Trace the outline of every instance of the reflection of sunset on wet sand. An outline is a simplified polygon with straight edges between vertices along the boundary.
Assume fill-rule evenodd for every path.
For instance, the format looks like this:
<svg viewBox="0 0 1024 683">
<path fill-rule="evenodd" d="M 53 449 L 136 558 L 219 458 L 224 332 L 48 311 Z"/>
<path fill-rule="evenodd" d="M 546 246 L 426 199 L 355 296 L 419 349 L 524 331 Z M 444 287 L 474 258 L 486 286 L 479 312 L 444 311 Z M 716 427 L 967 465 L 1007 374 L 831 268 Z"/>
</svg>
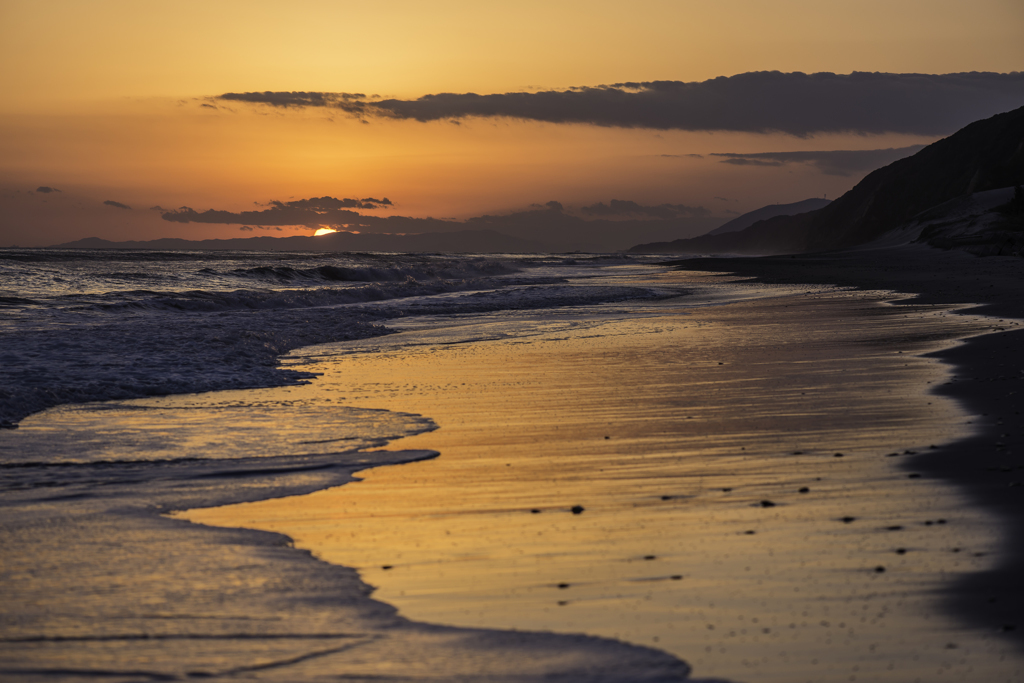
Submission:
<svg viewBox="0 0 1024 683">
<path fill-rule="evenodd" d="M 491 340 L 501 320 L 436 331 L 415 328 L 394 338 L 310 348 L 303 354 L 323 376 L 301 392 L 349 405 L 419 413 L 436 421 L 441 429 L 398 441 L 396 447 L 440 450 L 439 459 L 365 471 L 362 482 L 305 496 L 185 513 L 193 522 L 281 531 L 326 561 L 356 567 L 382 598 L 411 619 L 459 625 L 591 633 L 665 649 L 694 665 L 695 674 L 742 680 L 927 680 L 942 669 L 963 675 L 978 666 L 992 680 L 1006 680 L 1022 667 L 1003 643 L 966 630 L 939 614 L 933 592 L 958 573 L 984 568 L 998 539 L 984 514 L 967 508 L 947 486 L 913 476 L 892 456 L 946 442 L 970 429 L 968 416 L 925 390 L 947 376 L 940 365 L 916 356 L 981 329 L 985 323 L 928 306 L 886 306 L 877 295 L 828 291 L 683 311 L 669 303 L 652 308 L 651 317 L 595 319 L 570 325 L 548 315 L 518 322 L 529 334 Z"/>
</svg>

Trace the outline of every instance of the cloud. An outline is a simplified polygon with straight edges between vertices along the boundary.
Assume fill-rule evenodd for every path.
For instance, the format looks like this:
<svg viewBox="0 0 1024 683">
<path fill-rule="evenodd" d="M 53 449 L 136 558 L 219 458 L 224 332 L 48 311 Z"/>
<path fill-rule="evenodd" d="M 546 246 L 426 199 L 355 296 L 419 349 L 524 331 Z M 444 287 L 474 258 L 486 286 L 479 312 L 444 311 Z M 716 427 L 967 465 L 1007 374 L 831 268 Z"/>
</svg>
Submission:
<svg viewBox="0 0 1024 683">
<path fill-rule="evenodd" d="M 368 218 L 350 209 L 370 210 L 394 206 L 387 197 L 380 199 L 372 198 L 358 199 L 324 196 L 284 202 L 274 200 L 269 203 L 269 208 L 256 211 L 232 212 L 212 209 L 202 212 L 186 207 L 164 212 L 161 217 L 167 221 L 183 223 L 252 224 L 259 226 L 305 226 L 310 227 L 328 225 L 364 224 Z"/>
<path fill-rule="evenodd" d="M 117 208 L 124 209 L 131 209 L 131 207 L 125 204 L 115 201 L 111 200 L 107 200 L 103 202 L 103 204 Z"/>
<path fill-rule="evenodd" d="M 216 99 L 253 103 L 260 103 L 282 108 L 295 107 L 320 107 L 339 106 L 344 103 L 353 102 L 365 102 L 368 98 L 361 93 L 298 92 L 277 92 L 265 91 L 267 92 L 233 93 L 228 93 L 221 95 Z"/>
<path fill-rule="evenodd" d="M 544 204 L 531 204 L 530 207 L 532 209 L 547 209 L 553 212 L 562 212 L 564 209 L 563 205 L 560 202 L 552 200 L 547 202 Z"/>
<path fill-rule="evenodd" d="M 47 194 L 54 192 L 61 192 L 59 189 L 51 187 L 45 186 L 39 186 L 34 192 Z"/>
<path fill-rule="evenodd" d="M 712 213 L 704 207 L 695 207 L 679 204 L 663 204 L 655 206 L 645 206 L 633 201 L 612 199 L 608 204 L 599 203 L 583 207 L 579 210 L 585 215 L 599 217 L 642 217 L 666 220 L 683 217 L 706 217 Z"/>
<path fill-rule="evenodd" d="M 847 176 L 867 171 L 871 171 L 918 152 L 925 145 L 915 145 L 910 147 L 867 150 L 800 151 L 742 154 L 744 153 L 713 153 L 709 156 L 723 157 L 721 162 L 734 165 L 776 167 L 793 163 L 803 163 L 812 165 L 826 175 Z"/>
<path fill-rule="evenodd" d="M 285 208 L 298 208 L 325 211 L 339 209 L 374 209 L 393 206 L 392 202 L 387 198 L 377 199 L 373 198 L 355 199 L 348 198 L 340 199 L 328 196 L 283 202 L 273 200 L 269 203 L 272 207 Z"/>
<path fill-rule="evenodd" d="M 663 130 L 781 132 L 799 136 L 831 132 L 854 132 L 872 134 L 890 132 L 926 135 L 950 134 L 970 122 L 1024 105 L 1024 73 L 901 74 L 856 72 L 850 74 L 753 72 L 699 82 L 662 81 L 625 83 L 551 91 L 488 94 L 464 93 L 429 94 L 414 100 L 386 99 L 374 101 L 354 93 L 302 92 L 225 93 L 219 99 L 290 108 L 320 107 L 338 109 L 360 118 L 410 119 L 423 122 L 441 120 L 456 121 L 472 117 L 502 117 L 535 121 Z"/>
<path fill-rule="evenodd" d="M 186 223 L 234 224 L 247 234 L 255 231 L 330 227 L 342 232 L 372 235 L 393 234 L 453 233 L 478 230 L 495 232 L 544 245 L 553 251 L 614 251 L 627 248 L 636 243 L 675 239 L 682 235 L 704 234 L 721 223 L 703 208 L 676 204 L 649 206 L 626 200 L 614 200 L 585 207 L 592 214 L 584 218 L 579 211 L 569 211 L 559 202 L 554 200 L 505 214 L 475 216 L 464 220 L 412 217 L 397 215 L 362 215 L 351 210 L 333 208 L 348 202 L 371 203 L 375 206 L 390 206 L 390 199 L 343 200 L 321 197 L 283 202 L 272 202 L 270 206 L 259 210 L 234 212 L 214 209 L 199 211 L 186 207 L 164 213 L 161 217 L 167 221 Z"/>
</svg>

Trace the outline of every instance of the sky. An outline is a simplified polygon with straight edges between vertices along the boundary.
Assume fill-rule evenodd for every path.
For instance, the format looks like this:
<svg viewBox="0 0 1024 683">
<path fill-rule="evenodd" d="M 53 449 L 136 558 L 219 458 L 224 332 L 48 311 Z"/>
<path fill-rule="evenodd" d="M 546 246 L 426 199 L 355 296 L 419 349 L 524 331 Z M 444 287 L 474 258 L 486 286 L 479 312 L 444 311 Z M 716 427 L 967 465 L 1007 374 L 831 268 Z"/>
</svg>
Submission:
<svg viewBox="0 0 1024 683">
<path fill-rule="evenodd" d="M 840 195 L 871 171 L 981 118 L 1024 105 L 1024 4 L 1017 0 L 858 0 L 775 0 L 588 2 L 419 2 L 51 1 L 0 0 L 0 246 L 47 246 L 91 236 L 114 240 L 195 239 L 312 234 L 317 228 L 385 232 L 454 229 L 449 222 L 543 211 L 588 220 L 667 221 L 685 238 L 764 205 Z"/>
</svg>

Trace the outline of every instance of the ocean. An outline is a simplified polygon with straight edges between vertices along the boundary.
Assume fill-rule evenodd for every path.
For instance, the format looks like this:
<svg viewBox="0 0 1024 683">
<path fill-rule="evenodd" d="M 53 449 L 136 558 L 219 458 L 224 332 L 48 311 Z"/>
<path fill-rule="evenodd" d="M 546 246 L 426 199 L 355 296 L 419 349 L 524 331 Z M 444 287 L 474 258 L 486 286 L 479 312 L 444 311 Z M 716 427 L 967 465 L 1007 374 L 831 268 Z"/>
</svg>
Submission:
<svg viewBox="0 0 1024 683">
<path fill-rule="evenodd" d="M 998 639 L 979 637 L 940 613 L 934 595 L 950 577 L 985 568 L 999 535 L 944 484 L 909 479 L 895 455 L 935 447 L 970 432 L 970 415 L 927 392 L 949 372 L 925 354 L 987 329 L 987 321 L 942 307 L 912 305 L 889 293 L 749 284 L 731 276 L 674 271 L 654 257 L 563 255 L 332 254 L 8 249 L 0 251 L 0 535 L 2 539 L 0 672 L 13 680 L 357 680 L 684 680 L 690 675 L 736 681 L 914 680 L 941 671 L 946 680 L 1013 680 L 1021 664 Z"/>
<path fill-rule="evenodd" d="M 671 296 L 673 292 L 613 286 L 570 284 L 569 278 L 591 278 L 610 263 L 643 263 L 643 259 L 551 257 L 277 253 L 261 252 L 168 252 L 81 250 L 0 250 L 0 336 L 3 352 L 0 361 L 0 420 L 10 422 L 55 404 L 282 384 L 303 380 L 302 375 L 277 368 L 277 357 L 288 350 L 317 343 L 387 335 L 387 321 L 409 316 L 556 307 Z"/>
</svg>

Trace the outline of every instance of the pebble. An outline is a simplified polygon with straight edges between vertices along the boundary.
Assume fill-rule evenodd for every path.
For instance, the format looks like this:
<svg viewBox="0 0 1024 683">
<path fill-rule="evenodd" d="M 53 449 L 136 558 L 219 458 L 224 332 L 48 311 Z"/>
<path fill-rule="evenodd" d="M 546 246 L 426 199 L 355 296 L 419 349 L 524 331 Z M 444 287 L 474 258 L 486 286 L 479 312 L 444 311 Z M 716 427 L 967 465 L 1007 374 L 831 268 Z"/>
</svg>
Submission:
<svg viewBox="0 0 1024 683">
<path fill-rule="evenodd" d="M 585 508 L 579 505 L 576 505 L 571 508 L 572 513 L 577 515 L 582 513 L 585 509 Z"/>
</svg>

